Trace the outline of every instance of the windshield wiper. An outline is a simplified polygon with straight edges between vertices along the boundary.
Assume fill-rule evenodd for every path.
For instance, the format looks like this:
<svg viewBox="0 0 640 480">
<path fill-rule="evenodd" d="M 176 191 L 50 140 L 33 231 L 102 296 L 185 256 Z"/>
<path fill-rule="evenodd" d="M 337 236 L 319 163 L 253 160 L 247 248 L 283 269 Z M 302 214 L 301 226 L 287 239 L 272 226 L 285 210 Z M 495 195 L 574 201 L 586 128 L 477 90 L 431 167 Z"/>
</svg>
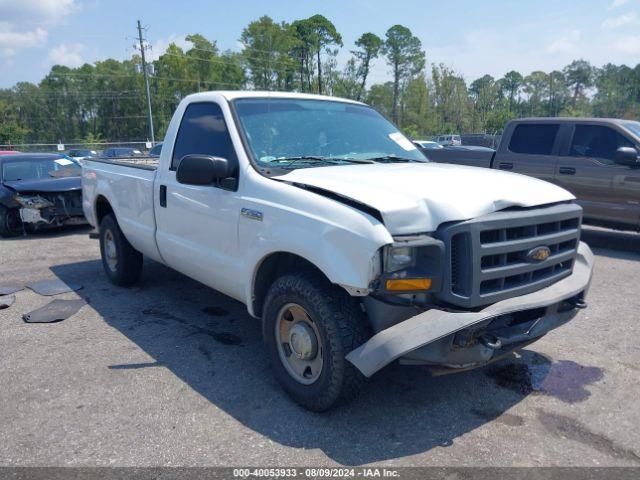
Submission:
<svg viewBox="0 0 640 480">
<path fill-rule="evenodd" d="M 371 162 L 389 163 L 400 162 L 404 163 L 415 162 L 419 162 L 419 160 L 405 158 L 394 155 L 383 155 L 385 156 L 373 157 L 366 159 Z"/>
<path fill-rule="evenodd" d="M 318 162 L 331 164 L 336 165 L 341 162 L 354 163 L 373 163 L 373 161 L 368 159 L 362 159 L 364 160 L 350 158 L 336 157 L 328 157 L 308 155 L 301 156 L 297 156 L 278 158 L 269 162 L 269 163 L 273 163 L 280 162 L 286 163 L 285 168 L 297 162 Z"/>
</svg>

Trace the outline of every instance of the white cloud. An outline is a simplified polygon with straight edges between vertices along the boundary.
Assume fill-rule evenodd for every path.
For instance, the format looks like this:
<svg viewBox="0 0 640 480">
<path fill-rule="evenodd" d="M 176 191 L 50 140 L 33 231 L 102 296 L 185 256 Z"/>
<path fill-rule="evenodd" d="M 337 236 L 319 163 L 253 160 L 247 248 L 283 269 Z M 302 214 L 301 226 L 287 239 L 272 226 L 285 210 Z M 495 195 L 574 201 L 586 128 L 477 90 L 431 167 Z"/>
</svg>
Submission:
<svg viewBox="0 0 640 480">
<path fill-rule="evenodd" d="M 34 22 L 56 21 L 70 13 L 77 8 L 76 0 L 0 0 L 0 16 L 4 21 L 15 22 L 27 20 Z"/>
<path fill-rule="evenodd" d="M 74 44 L 61 44 L 51 49 L 48 56 L 48 60 L 53 64 L 62 65 L 69 67 L 78 67 L 85 63 L 80 53 L 85 49 L 83 45 L 79 43 Z"/>
<path fill-rule="evenodd" d="M 627 36 L 621 37 L 613 43 L 613 48 L 617 51 L 624 54 L 635 55 L 640 54 L 640 35 L 629 35 Z"/>
<path fill-rule="evenodd" d="M 58 23 L 66 16 L 76 10 L 78 5 L 76 0 L 0 0 L 0 39 L 0 56 L 7 58 L 15 55 L 22 49 L 43 45 L 46 41 L 48 36 L 48 29 Z"/>
<path fill-rule="evenodd" d="M 192 44 L 186 40 L 185 35 L 171 34 L 168 38 L 164 38 L 156 40 L 147 51 L 146 56 L 149 61 L 154 61 L 158 59 L 161 55 L 165 53 L 170 44 L 173 43 L 179 47 L 184 50 L 191 48 Z"/>
<path fill-rule="evenodd" d="M 0 30 L 0 52 L 6 57 L 15 55 L 20 48 L 28 48 L 41 45 L 45 42 L 48 36 L 48 32 L 39 27 L 33 30 L 27 31 L 17 32 L 9 30 Z"/>
<path fill-rule="evenodd" d="M 609 7 L 609 10 L 617 8 L 629 3 L 629 0 L 613 0 L 613 1 Z"/>
<path fill-rule="evenodd" d="M 577 43 L 581 40 L 581 31 L 577 30 L 572 30 L 569 34 L 562 37 L 554 41 L 547 45 L 546 49 L 547 53 L 553 54 L 564 53 L 570 53 L 574 51 Z"/>
<path fill-rule="evenodd" d="M 601 27 L 606 30 L 611 30 L 619 28 L 628 25 L 636 24 L 638 20 L 637 12 L 628 12 L 630 13 L 623 14 L 616 17 L 608 18 L 603 21 Z"/>
</svg>

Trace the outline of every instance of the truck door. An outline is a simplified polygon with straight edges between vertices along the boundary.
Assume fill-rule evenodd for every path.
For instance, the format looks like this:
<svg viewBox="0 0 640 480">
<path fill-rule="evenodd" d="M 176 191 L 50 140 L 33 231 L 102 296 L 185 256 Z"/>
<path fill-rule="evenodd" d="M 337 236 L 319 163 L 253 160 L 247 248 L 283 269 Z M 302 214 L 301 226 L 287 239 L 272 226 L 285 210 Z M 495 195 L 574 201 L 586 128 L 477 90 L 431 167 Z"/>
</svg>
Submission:
<svg viewBox="0 0 640 480">
<path fill-rule="evenodd" d="M 494 167 L 500 169 L 532 176 L 541 179 L 553 182 L 559 144 L 559 123 L 517 123 L 509 136 L 509 132 L 505 132 L 506 138 L 510 138 L 507 147 L 501 146 L 494 162 Z"/>
<path fill-rule="evenodd" d="M 187 185 L 176 182 L 176 170 L 181 159 L 187 154 L 200 154 L 226 158 L 235 168 L 234 176 L 238 177 L 238 160 L 220 105 L 212 101 L 188 104 L 181 120 L 169 162 L 161 162 L 162 168 L 156 183 L 155 204 L 158 247 L 163 258 L 169 266 L 215 289 L 237 298 L 239 293 L 244 294 L 237 276 L 237 235 L 240 206 L 237 191 L 211 185 Z"/>
<path fill-rule="evenodd" d="M 640 172 L 637 168 L 616 164 L 614 158 L 616 150 L 621 147 L 636 147 L 632 141 L 610 126 L 594 124 L 575 124 L 565 155 L 561 156 L 557 165 L 556 176 L 557 183 L 575 195 L 584 209 L 584 216 L 603 221 L 637 225 L 640 217 Z"/>
</svg>

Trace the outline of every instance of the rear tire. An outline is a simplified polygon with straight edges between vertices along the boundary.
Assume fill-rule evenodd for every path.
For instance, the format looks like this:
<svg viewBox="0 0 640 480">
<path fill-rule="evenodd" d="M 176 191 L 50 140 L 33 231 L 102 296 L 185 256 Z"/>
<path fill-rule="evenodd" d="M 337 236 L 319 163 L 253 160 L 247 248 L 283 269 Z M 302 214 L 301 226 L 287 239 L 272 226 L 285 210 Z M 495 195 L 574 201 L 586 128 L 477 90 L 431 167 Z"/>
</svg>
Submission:
<svg viewBox="0 0 640 480">
<path fill-rule="evenodd" d="M 266 297 L 263 318 L 263 334 L 268 357 L 277 378 L 291 398 L 307 409 L 318 412 L 327 410 L 336 405 L 347 403 L 357 395 L 367 379 L 345 358 L 348 353 L 366 341 L 371 336 L 369 325 L 357 302 L 339 287 L 330 283 L 321 274 L 313 272 L 290 273 L 278 278 L 271 287 Z"/>
<path fill-rule="evenodd" d="M 18 208 L 8 208 L 0 205 L 0 237 L 6 238 L 15 237 L 23 233 L 23 225 Z"/>
<path fill-rule="evenodd" d="M 113 214 L 108 214 L 102 220 L 100 224 L 100 248 L 103 266 L 105 272 L 112 283 L 119 286 L 128 286 L 134 284 L 140 277 L 142 270 L 143 258 L 142 254 L 133 248 L 122 232 Z"/>
</svg>

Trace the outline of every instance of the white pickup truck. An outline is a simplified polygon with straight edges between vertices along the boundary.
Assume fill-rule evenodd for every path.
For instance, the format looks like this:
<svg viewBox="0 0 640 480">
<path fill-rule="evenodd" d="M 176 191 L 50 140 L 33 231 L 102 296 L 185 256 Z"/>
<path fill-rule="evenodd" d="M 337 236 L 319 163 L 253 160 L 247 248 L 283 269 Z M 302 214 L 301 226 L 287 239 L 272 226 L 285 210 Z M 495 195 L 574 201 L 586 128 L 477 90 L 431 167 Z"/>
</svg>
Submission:
<svg viewBox="0 0 640 480">
<path fill-rule="evenodd" d="M 280 382 L 292 398 L 308 409 L 321 411 L 352 398 L 367 378 L 396 359 L 403 364 L 422 365 L 437 373 L 452 372 L 484 365 L 523 347 L 572 319 L 585 304 L 594 259 L 588 247 L 580 242 L 581 210 L 570 193 L 550 183 L 506 172 L 428 162 L 404 135 L 374 110 L 359 102 L 311 95 L 268 92 L 207 92 L 187 96 L 179 105 L 168 128 L 157 166 L 90 158 L 83 165 L 83 208 L 88 221 L 98 229 L 103 263 L 108 278 L 117 285 L 131 285 L 141 274 L 143 254 L 246 304 L 249 314 L 261 320 L 267 356 Z"/>
</svg>

